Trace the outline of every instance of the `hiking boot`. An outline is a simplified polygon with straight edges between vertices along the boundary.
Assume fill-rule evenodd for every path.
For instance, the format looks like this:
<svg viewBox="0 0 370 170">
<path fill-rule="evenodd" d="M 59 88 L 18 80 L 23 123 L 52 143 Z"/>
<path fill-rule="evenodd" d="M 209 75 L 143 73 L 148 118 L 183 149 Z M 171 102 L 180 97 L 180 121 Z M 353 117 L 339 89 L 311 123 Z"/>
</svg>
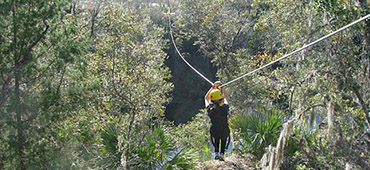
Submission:
<svg viewBox="0 0 370 170">
<path fill-rule="evenodd" d="M 218 158 L 219 156 L 220 158 L 219 152 L 215 152 L 215 156 L 214 159 L 217 160 Z"/>
<path fill-rule="evenodd" d="M 224 161 L 224 153 L 220 153 L 220 158 L 218 158 L 222 161 Z"/>
<path fill-rule="evenodd" d="M 224 154 L 223 153 L 217 154 L 219 153 L 216 153 L 215 160 L 224 161 Z"/>
</svg>

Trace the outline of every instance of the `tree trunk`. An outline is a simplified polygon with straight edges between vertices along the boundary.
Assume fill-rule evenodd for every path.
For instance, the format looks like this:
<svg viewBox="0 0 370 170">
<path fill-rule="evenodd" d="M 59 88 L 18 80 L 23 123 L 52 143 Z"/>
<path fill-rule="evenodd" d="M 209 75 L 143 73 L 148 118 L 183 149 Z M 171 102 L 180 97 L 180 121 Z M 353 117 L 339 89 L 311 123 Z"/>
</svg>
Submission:
<svg viewBox="0 0 370 170">
<path fill-rule="evenodd" d="M 129 157 L 130 149 L 129 151 L 131 144 L 130 146 L 131 142 L 131 134 L 134 124 L 135 117 L 136 113 L 136 109 L 133 109 L 133 111 L 132 115 L 130 119 L 129 128 L 127 136 L 127 141 L 126 141 L 127 143 L 125 149 L 126 149 L 125 153 L 121 156 L 121 166 L 124 168 L 122 169 L 128 169 L 130 163 L 129 162 Z M 124 161 L 124 164 L 122 164 L 122 161 Z M 122 158 L 123 157 L 124 155 L 124 158 Z"/>
<path fill-rule="evenodd" d="M 369 55 L 370 51 L 370 20 L 368 19 L 363 23 L 365 24 L 364 39 L 365 49 L 364 49 L 366 54 Z M 360 101 L 360 103 L 364 112 L 365 112 L 365 116 L 367 124 L 370 125 L 370 117 L 369 112 L 367 108 L 368 108 L 361 97 L 358 96 L 362 96 L 357 91 L 358 95 L 357 93 L 356 95 Z M 369 7 L 368 2 L 367 0 L 359 0 L 360 4 L 364 9 L 364 11 L 365 15 L 369 13 L 370 11 Z"/>
<path fill-rule="evenodd" d="M 20 80 L 21 76 L 20 78 L 19 68 L 16 68 L 15 73 L 15 92 L 14 90 L 15 96 L 15 101 L 16 107 L 15 111 L 17 122 L 16 121 L 17 131 L 17 140 L 18 148 L 19 164 L 19 168 L 22 170 L 26 170 L 24 154 L 24 144 L 23 125 L 21 111 L 20 89 L 20 85 L 19 84 Z"/>
<path fill-rule="evenodd" d="M 315 118 L 315 110 L 313 107 L 309 115 L 309 117 L 308 125 L 310 132 L 312 129 L 314 124 Z"/>
<path fill-rule="evenodd" d="M 366 20 L 365 21 L 365 29 L 364 36 L 366 47 L 365 45 L 367 51 L 367 53 L 370 48 L 369 45 L 370 47 L 370 20 L 368 19 Z M 359 0 L 360 4 L 364 9 L 364 13 L 365 15 L 368 14 L 369 10 L 369 8 L 367 0 Z"/>
<path fill-rule="evenodd" d="M 327 108 L 327 112 L 328 126 L 328 134 L 330 134 L 332 129 L 333 129 L 334 125 L 334 107 L 332 101 L 329 101 Z"/>
<path fill-rule="evenodd" d="M 16 8 L 15 1 L 13 1 L 12 4 L 12 13 L 13 35 L 14 37 L 13 42 L 14 40 L 13 47 L 14 60 L 15 72 L 15 76 L 14 97 L 15 109 L 16 119 L 17 139 L 17 146 L 18 144 L 17 150 L 19 162 L 19 169 L 24 170 L 26 170 L 25 160 L 24 155 L 24 142 L 23 125 L 21 113 L 21 109 L 20 90 L 20 83 L 19 83 L 21 78 L 19 68 L 19 62 L 17 52 L 17 31 L 18 31 L 17 27 Z"/>
<path fill-rule="evenodd" d="M 101 7 L 102 0 L 96 1 L 96 4 L 97 2 L 96 7 L 93 7 L 95 8 L 91 10 L 91 15 L 92 13 L 91 20 L 91 25 L 90 34 L 90 38 L 93 37 L 94 37 L 95 29 L 95 24 L 98 13 L 99 15 L 100 9 L 100 5 Z"/>
</svg>

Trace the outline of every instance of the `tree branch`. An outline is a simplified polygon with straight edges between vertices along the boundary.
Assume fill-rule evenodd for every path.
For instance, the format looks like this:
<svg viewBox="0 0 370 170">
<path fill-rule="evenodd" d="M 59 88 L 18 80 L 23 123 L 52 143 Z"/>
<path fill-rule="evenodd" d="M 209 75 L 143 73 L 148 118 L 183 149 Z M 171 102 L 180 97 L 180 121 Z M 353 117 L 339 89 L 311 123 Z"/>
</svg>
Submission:
<svg viewBox="0 0 370 170">
<path fill-rule="evenodd" d="M 29 83 L 34 82 L 42 77 L 47 72 L 53 63 L 54 64 L 56 62 L 57 58 L 56 58 L 52 60 L 44 70 L 42 70 L 40 74 L 34 77 L 34 78 L 27 81 L 25 81 L 21 84 L 25 84 Z"/>
<path fill-rule="evenodd" d="M 9 95 L 9 90 L 8 89 L 4 90 L 2 89 L 0 92 L 0 106 L 4 103 L 6 103 L 4 102 L 8 99 Z"/>
<path fill-rule="evenodd" d="M 290 113 L 289 117 L 290 116 L 293 114 L 292 109 L 293 98 L 295 91 L 296 87 L 294 84 L 293 89 L 290 96 L 289 109 L 289 115 Z"/>
<path fill-rule="evenodd" d="M 314 108 L 319 107 L 327 107 L 323 104 L 316 104 L 314 105 L 313 105 L 305 109 L 302 113 L 304 113 Z"/>
<path fill-rule="evenodd" d="M 17 63 L 18 65 L 18 66 L 23 64 L 27 62 L 29 58 L 29 56 L 32 50 L 39 42 L 46 34 L 49 28 L 49 26 L 45 19 L 44 18 L 42 19 L 45 26 L 46 26 L 44 30 L 40 36 L 32 43 L 28 46 L 23 59 Z"/>
<path fill-rule="evenodd" d="M 352 85 L 351 88 L 355 94 L 358 99 L 361 106 L 361 108 L 364 112 L 365 116 L 365 119 L 368 125 L 370 125 L 369 122 L 370 124 L 370 117 L 368 116 L 368 112 L 366 104 L 363 99 L 358 89 L 357 87 L 356 89 L 356 87 Z"/>
<path fill-rule="evenodd" d="M 64 78 L 67 67 L 67 65 L 66 65 L 63 70 L 62 75 L 60 79 L 59 84 L 57 88 L 57 93 L 59 96 L 60 90 L 60 89 L 62 85 Z"/>
<path fill-rule="evenodd" d="M 98 15 L 100 11 L 100 6 L 102 2 L 100 1 L 102 0 L 100 0 L 97 5 L 96 9 L 90 10 L 92 11 L 91 14 L 92 12 L 91 23 L 92 21 L 90 33 L 90 38 L 94 36 L 94 30 L 96 18 Z"/>
</svg>

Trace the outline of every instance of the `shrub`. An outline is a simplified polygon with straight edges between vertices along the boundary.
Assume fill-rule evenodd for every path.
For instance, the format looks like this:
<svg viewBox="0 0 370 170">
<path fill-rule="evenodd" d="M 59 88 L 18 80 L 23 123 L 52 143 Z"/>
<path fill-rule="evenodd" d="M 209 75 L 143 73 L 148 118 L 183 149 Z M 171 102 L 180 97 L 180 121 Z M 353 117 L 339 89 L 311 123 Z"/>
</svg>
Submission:
<svg viewBox="0 0 370 170">
<path fill-rule="evenodd" d="M 282 117 L 283 115 L 281 111 L 277 110 L 271 110 L 264 115 L 257 113 L 256 114 L 242 113 L 235 115 L 230 121 L 232 128 L 237 132 L 236 138 L 238 142 L 237 146 L 245 153 L 252 152 L 258 159 L 261 158 L 264 152 L 264 148 L 274 143 L 275 145 L 280 133 L 280 127 L 282 127 Z"/>
</svg>

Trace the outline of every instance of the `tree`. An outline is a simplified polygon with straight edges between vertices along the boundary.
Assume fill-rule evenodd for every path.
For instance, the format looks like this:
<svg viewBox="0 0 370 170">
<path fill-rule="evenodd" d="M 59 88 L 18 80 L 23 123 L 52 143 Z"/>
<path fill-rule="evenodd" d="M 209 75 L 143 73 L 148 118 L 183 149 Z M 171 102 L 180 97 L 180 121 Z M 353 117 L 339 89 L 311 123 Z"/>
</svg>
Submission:
<svg viewBox="0 0 370 170">
<path fill-rule="evenodd" d="M 58 137 L 53 128 L 63 115 L 63 110 L 58 102 L 61 94 L 64 89 L 63 85 L 69 71 L 74 63 L 78 61 L 79 57 L 84 48 L 83 42 L 80 38 L 75 21 L 76 17 L 66 13 L 66 9 L 71 5 L 69 1 L 60 0 L 51 2 L 35 1 L 4 1 L 1 5 L 1 43 L 1 78 L 0 83 L 1 89 L 0 93 L 1 129 L 2 134 L 1 139 L 1 152 L 5 155 L 1 166 L 6 169 L 13 167 L 19 169 L 48 167 L 51 159 L 50 155 L 54 154 L 57 148 L 58 143 L 55 141 Z"/>
<path fill-rule="evenodd" d="M 128 9 L 118 4 L 104 6 L 97 16 L 97 22 L 101 24 L 96 29 L 96 36 L 91 54 L 88 59 L 88 72 L 82 86 L 90 91 L 86 97 L 87 107 L 78 111 L 67 121 L 69 125 L 75 127 L 76 138 L 85 149 L 80 150 L 87 167 L 118 168 L 154 168 L 164 161 L 168 152 L 174 149 L 171 142 L 164 131 L 163 122 L 164 105 L 169 101 L 168 93 L 172 88 L 172 84 L 166 81 L 170 75 L 169 69 L 163 65 L 166 55 L 163 50 L 167 44 L 163 37 L 164 33 L 163 29 L 156 26 L 144 15 L 140 17 L 135 9 Z"/>
<path fill-rule="evenodd" d="M 363 57 L 367 55 L 366 47 L 366 38 L 360 38 L 366 30 L 363 24 L 359 24 L 308 50 L 303 51 L 296 57 L 282 62 L 283 70 L 276 72 L 274 79 L 279 81 L 268 82 L 273 86 L 282 87 L 281 93 L 289 97 L 290 112 L 295 110 L 299 113 L 303 113 L 304 120 L 308 119 L 309 125 L 317 114 L 328 119 L 328 126 L 322 125 L 316 131 L 319 135 L 313 137 L 314 143 L 307 143 L 308 147 L 299 149 L 314 148 L 303 153 L 311 159 L 314 159 L 320 155 L 312 155 L 319 153 L 315 148 L 325 147 L 332 151 L 326 152 L 325 161 L 315 160 L 315 164 L 304 164 L 315 167 L 327 166 L 327 168 L 342 167 L 346 164 L 352 164 L 368 169 L 368 160 L 361 158 L 355 149 L 349 149 L 357 144 L 349 138 L 345 139 L 340 136 L 359 135 L 364 133 L 363 129 L 368 119 L 366 112 L 363 108 L 364 100 L 357 100 L 369 94 L 365 90 L 361 95 L 357 95 L 359 90 L 364 88 L 368 89 L 368 83 L 358 84 L 366 73 L 357 68 L 366 68 L 368 60 Z M 361 14 L 356 9 L 367 10 L 358 4 L 353 4 L 348 1 L 316 1 L 295 1 L 295 7 L 286 2 L 266 2 L 271 7 L 256 28 L 267 30 L 266 36 L 269 32 L 275 33 L 265 39 L 271 44 L 283 44 L 280 50 L 288 52 L 300 46 L 329 33 L 359 18 Z M 324 137 L 327 143 L 322 146 L 322 141 L 314 141 Z M 348 116 L 355 121 L 347 120 Z M 352 128 L 355 125 L 362 128 Z M 301 139 L 308 138 L 302 135 Z"/>
<path fill-rule="evenodd" d="M 174 27 L 183 37 L 196 39 L 196 42 L 200 44 L 200 52 L 213 57 L 213 61 L 218 69 L 218 76 L 225 82 L 237 76 L 257 68 L 335 30 L 368 13 L 366 2 L 362 1 L 355 3 L 347 1 L 259 1 L 239 4 L 239 1 L 228 2 L 224 1 L 184 1 L 179 3 L 182 8 L 178 8 L 180 16 L 177 20 L 178 27 Z M 363 134 L 364 123 L 368 123 L 368 90 L 367 76 L 368 60 L 364 57 L 368 55 L 366 25 L 358 24 L 349 29 L 318 45 L 305 50 L 295 56 L 275 64 L 255 74 L 227 87 L 229 92 L 233 109 L 239 113 L 248 112 L 252 109 L 261 110 L 269 110 L 276 107 L 285 112 L 287 118 L 304 110 L 303 120 L 307 120 L 310 127 L 317 114 L 327 119 L 327 113 L 331 113 L 326 108 L 331 101 L 334 106 L 335 115 L 330 123 L 335 130 L 329 133 L 341 134 L 336 136 L 347 136 L 351 134 Z M 338 152 L 331 152 L 327 158 L 331 162 L 330 167 L 339 167 L 348 162 L 367 168 L 366 164 L 353 150 L 344 148 L 352 148 L 354 144 L 342 138 L 330 139 L 325 140 L 340 142 L 343 148 L 338 148 Z M 339 153 L 347 153 L 343 155 L 353 155 L 356 159 L 346 156 L 341 157 L 342 163 L 333 163 Z M 327 130 L 317 129 L 318 133 L 325 134 Z M 325 147 L 335 147 L 334 143 L 329 142 Z M 361 128 L 348 128 L 355 124 Z M 357 121 L 348 121 L 348 116 Z M 293 126 L 301 121 L 297 120 Z"/>
</svg>

